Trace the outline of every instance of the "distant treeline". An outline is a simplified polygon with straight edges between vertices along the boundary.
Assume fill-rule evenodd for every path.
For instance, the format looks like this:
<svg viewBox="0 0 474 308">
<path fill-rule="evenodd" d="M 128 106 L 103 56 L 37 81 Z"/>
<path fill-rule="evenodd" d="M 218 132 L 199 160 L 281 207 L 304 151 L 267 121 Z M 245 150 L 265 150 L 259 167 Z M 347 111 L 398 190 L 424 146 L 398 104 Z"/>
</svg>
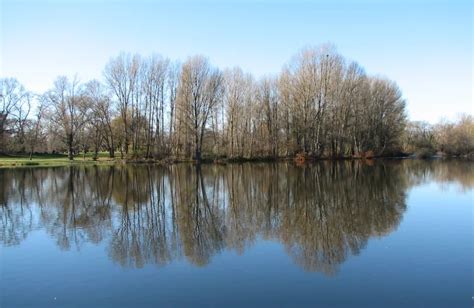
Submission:
<svg viewBox="0 0 474 308">
<path fill-rule="evenodd" d="M 417 149 L 422 138 L 414 123 L 407 125 L 404 99 L 396 83 L 385 78 L 368 76 L 359 64 L 345 60 L 332 46 L 321 46 L 302 50 L 285 65 L 277 76 L 267 76 L 257 80 L 239 68 L 221 70 L 211 65 L 208 59 L 202 56 L 193 56 L 181 64 L 158 55 L 147 57 L 123 53 L 111 59 L 104 68 L 102 80 L 81 82 L 76 78 L 58 77 L 50 90 L 38 95 L 27 91 L 16 79 L 6 78 L 0 80 L 1 99 L 0 112 L 0 153 L 67 152 L 72 160 L 74 153 L 108 151 L 111 158 L 118 154 L 121 158 L 188 159 L 200 160 L 204 158 L 250 159 L 303 156 L 314 158 L 332 158 L 398 155 L 408 149 Z M 472 152 L 472 117 L 465 117 L 459 125 L 468 127 L 466 132 L 456 135 L 455 140 L 449 136 L 439 138 L 430 149 L 456 154 Z M 442 128 L 437 129 L 437 136 L 443 135 Z"/>
<path fill-rule="evenodd" d="M 421 158 L 428 157 L 438 154 L 453 156 L 468 156 L 472 157 L 474 154 L 474 117 L 464 114 L 459 116 L 458 122 L 452 123 L 442 121 L 434 125 L 424 122 L 412 122 L 408 123 L 405 133 L 405 151 L 412 153 Z"/>
</svg>

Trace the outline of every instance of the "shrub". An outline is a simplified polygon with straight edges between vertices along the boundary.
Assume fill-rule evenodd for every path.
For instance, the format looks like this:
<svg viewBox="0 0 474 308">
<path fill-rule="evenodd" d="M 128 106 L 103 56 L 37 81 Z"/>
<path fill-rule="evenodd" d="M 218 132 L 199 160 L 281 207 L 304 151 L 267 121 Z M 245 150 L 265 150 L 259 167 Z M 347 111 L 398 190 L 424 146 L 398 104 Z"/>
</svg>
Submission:
<svg viewBox="0 0 474 308">
<path fill-rule="evenodd" d="M 433 157 L 436 153 L 433 149 L 429 148 L 420 148 L 415 151 L 415 157 L 423 159 L 425 159 Z"/>
</svg>

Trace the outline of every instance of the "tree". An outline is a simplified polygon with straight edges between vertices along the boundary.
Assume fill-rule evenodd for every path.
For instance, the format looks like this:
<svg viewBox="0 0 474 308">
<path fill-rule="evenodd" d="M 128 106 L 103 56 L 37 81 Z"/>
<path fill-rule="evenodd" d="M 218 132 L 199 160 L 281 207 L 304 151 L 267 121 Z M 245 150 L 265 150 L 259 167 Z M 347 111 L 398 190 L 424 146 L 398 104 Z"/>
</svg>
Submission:
<svg viewBox="0 0 474 308">
<path fill-rule="evenodd" d="M 294 58 L 285 72 L 290 93 L 286 96 L 291 96 L 294 102 L 295 133 L 299 150 L 305 153 L 312 153 L 320 157 L 324 152 L 327 146 L 327 139 L 329 130 L 326 128 L 327 112 L 338 101 L 339 88 L 344 67 L 342 58 L 331 45 L 324 45 L 318 48 L 308 48 L 304 49 Z"/>
<path fill-rule="evenodd" d="M 175 134 L 176 136 L 176 107 L 177 91 L 179 87 L 179 83 L 181 67 L 178 62 L 174 62 L 169 65 L 167 82 L 167 86 L 169 93 L 169 106 L 170 110 L 169 125 L 169 143 L 168 154 L 172 154 L 177 155 L 177 150 Z"/>
<path fill-rule="evenodd" d="M 104 87 L 98 80 L 92 80 L 85 85 L 85 94 L 90 101 L 92 120 L 94 123 L 96 139 L 102 137 L 105 142 L 110 158 L 115 158 L 115 138 L 112 126 L 112 120 L 114 116 L 113 105 L 109 93 L 108 94 Z"/>
<path fill-rule="evenodd" d="M 138 94 L 138 82 L 140 63 L 140 59 L 138 55 L 131 56 L 130 54 L 122 54 L 110 60 L 104 71 L 104 75 L 107 83 L 115 95 L 118 101 L 118 109 L 123 122 L 123 139 L 122 144 L 123 150 L 127 155 L 128 153 L 129 142 L 131 133 L 130 128 L 130 120 L 133 122 L 133 96 Z M 129 118 L 130 107 L 131 109 L 132 119 Z"/>
<path fill-rule="evenodd" d="M 233 68 L 235 69 L 225 71 L 224 76 L 224 103 L 226 127 L 226 132 L 224 133 L 227 145 L 227 156 L 230 158 L 234 158 L 237 151 L 241 156 L 241 151 L 238 151 L 239 147 L 239 139 L 240 135 L 239 132 L 242 127 L 242 123 L 244 119 L 244 108 L 248 83 L 248 79 L 240 68 Z"/>
<path fill-rule="evenodd" d="M 182 65 L 155 54 L 149 57 L 122 53 L 108 61 L 103 73 L 104 84 L 96 79 L 80 86 L 76 79 L 70 82 L 64 77 L 58 78 L 53 89 L 44 96 L 50 106 L 48 144 L 52 150 L 68 151 L 71 157 L 80 140 L 83 149 L 94 148 L 95 153 L 105 148 L 113 158 L 117 149 L 122 157 L 161 159 L 167 157 L 201 160 L 203 154 L 216 158 L 225 157 L 229 159 L 293 156 L 317 159 L 322 158 L 365 157 L 397 154 L 408 141 L 404 137 L 406 121 L 405 102 L 396 83 L 385 78 L 368 76 L 358 63 L 346 61 L 331 44 L 302 49 L 297 53 L 278 75 L 268 75 L 256 81 L 252 75 L 244 73 L 239 67 L 222 72 L 211 65 L 208 59 L 202 56 L 191 57 Z M 31 96 L 15 79 L 1 79 L 2 109 L 0 116 L 0 142 L 3 150 L 26 152 L 25 131 L 33 130 L 36 122 L 28 116 Z M 466 144 L 454 152 L 466 152 Z M 439 133 L 439 140 L 447 138 L 444 133 Z M 458 136 L 467 135 L 460 130 Z M 466 143 L 464 136 L 458 141 Z"/>
<path fill-rule="evenodd" d="M 395 82 L 379 78 L 371 78 L 370 83 L 370 102 L 367 123 L 369 123 L 369 139 L 368 146 L 374 149 L 380 155 L 386 152 L 391 152 L 398 149 L 401 144 L 401 137 L 406 125 L 405 102 L 399 89 Z"/>
<path fill-rule="evenodd" d="M 461 114 L 456 123 L 450 123 L 442 122 L 436 125 L 434 129 L 435 137 L 438 148 L 438 150 L 450 155 L 456 156 L 465 155 L 472 155 L 474 152 L 474 120 L 473 115 Z"/>
<path fill-rule="evenodd" d="M 259 105 L 260 115 L 262 116 L 260 128 L 260 135 L 262 142 L 264 139 L 266 144 L 263 150 L 263 155 L 275 158 L 278 156 L 279 129 L 278 116 L 279 112 L 278 108 L 279 104 L 276 80 L 271 78 L 263 78 L 258 85 L 256 95 L 257 102 Z"/>
<path fill-rule="evenodd" d="M 143 112 L 146 123 L 145 142 L 145 157 L 150 157 L 152 153 L 156 153 L 157 151 L 156 147 L 160 147 L 160 152 L 163 154 L 165 129 L 164 130 L 165 112 L 165 90 L 166 80 L 168 72 L 169 60 L 158 55 L 154 55 L 147 60 L 143 65 L 143 76 L 142 85 L 144 97 L 144 108 Z"/>
<path fill-rule="evenodd" d="M 194 146 L 194 157 L 197 162 L 201 161 L 202 144 L 207 122 L 214 108 L 221 98 L 222 86 L 222 75 L 218 69 L 212 67 L 207 59 L 201 56 L 195 56 L 188 59 L 183 65 L 180 80 L 180 86 L 178 90 L 178 105 L 180 121 L 185 122 L 193 136 Z"/>
<path fill-rule="evenodd" d="M 66 144 L 69 160 L 73 160 L 74 156 L 74 149 L 76 138 L 88 120 L 89 104 L 88 100 L 81 94 L 81 87 L 76 77 L 71 82 L 66 76 L 59 76 L 54 83 L 54 88 L 47 92 L 45 96 L 48 101 L 50 123 L 53 127 L 52 131 L 56 132 L 65 144 Z"/>
<path fill-rule="evenodd" d="M 24 148 L 24 134 L 25 124 L 29 114 L 31 105 L 30 106 L 31 93 L 25 90 L 25 89 L 15 78 L 1 78 L 0 81 L 0 152 L 6 151 L 6 135 L 12 133 L 17 133 L 19 137 L 20 146 Z"/>
<path fill-rule="evenodd" d="M 39 139 L 40 134 L 42 130 L 42 122 L 44 115 L 46 107 L 47 101 L 47 97 L 43 96 L 41 96 L 38 100 L 38 104 L 36 110 L 35 119 L 33 120 L 32 121 L 30 126 L 31 128 L 28 135 L 29 135 L 29 159 L 32 160 L 32 157 Z"/>
</svg>

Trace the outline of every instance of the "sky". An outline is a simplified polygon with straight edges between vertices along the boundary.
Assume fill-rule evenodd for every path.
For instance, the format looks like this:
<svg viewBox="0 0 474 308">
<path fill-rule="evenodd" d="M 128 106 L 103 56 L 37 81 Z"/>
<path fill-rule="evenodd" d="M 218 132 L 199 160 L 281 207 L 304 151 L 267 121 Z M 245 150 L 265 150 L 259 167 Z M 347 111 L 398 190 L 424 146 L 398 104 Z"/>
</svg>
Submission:
<svg viewBox="0 0 474 308">
<path fill-rule="evenodd" d="M 58 75 L 77 76 L 83 81 L 102 78 L 102 72 L 108 60 L 122 52 L 139 53 L 144 56 L 156 53 L 182 62 L 191 55 L 202 54 L 208 57 L 213 64 L 221 68 L 238 66 L 258 77 L 268 74 L 276 74 L 302 48 L 331 42 L 346 59 L 354 60 L 364 67 L 368 74 L 384 76 L 397 82 L 406 100 L 409 119 L 434 123 L 442 119 L 453 120 L 461 113 L 474 114 L 473 91 L 473 1 L 404 0 L 278 1 L 210 1 L 185 1 L 51 0 L 0 0 L 0 77 L 16 77 L 27 89 L 40 93 L 50 88 Z"/>
</svg>

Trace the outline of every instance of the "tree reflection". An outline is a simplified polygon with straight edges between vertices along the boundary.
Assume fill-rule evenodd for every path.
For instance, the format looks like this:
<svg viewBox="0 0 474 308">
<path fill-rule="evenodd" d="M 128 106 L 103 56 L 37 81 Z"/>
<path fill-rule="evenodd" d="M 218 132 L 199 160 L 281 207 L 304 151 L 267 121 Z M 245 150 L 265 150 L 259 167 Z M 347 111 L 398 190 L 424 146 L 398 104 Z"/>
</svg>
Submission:
<svg viewBox="0 0 474 308">
<path fill-rule="evenodd" d="M 27 188 L 33 183 L 26 183 L 33 177 L 32 172 L 14 173 L 10 173 L 0 170 L 0 241 L 7 245 L 16 245 L 26 238 L 29 232 L 33 230 L 36 225 L 36 221 L 34 213 L 28 201 L 32 198 L 28 196 L 30 192 Z"/>
<path fill-rule="evenodd" d="M 174 223 L 174 210 L 168 207 L 169 189 L 166 184 L 168 178 L 167 169 L 138 166 L 140 167 L 127 167 L 117 170 L 117 180 L 113 182 L 123 189 L 114 189 L 114 197 L 118 207 L 118 217 L 112 234 L 109 252 L 110 257 L 122 265 L 142 267 L 145 263 L 153 263 L 161 265 L 166 264 L 175 257 L 179 246 L 177 230 Z"/>
<path fill-rule="evenodd" d="M 183 257 L 194 265 L 203 266 L 211 262 L 213 256 L 224 250 L 235 250 L 240 255 L 257 241 L 263 239 L 280 242 L 296 264 L 309 271 L 316 271 L 331 275 L 337 272 L 338 266 L 350 256 L 358 254 L 371 238 L 388 234 L 398 227 L 406 209 L 406 193 L 409 188 L 430 179 L 443 183 L 455 181 L 465 190 L 474 187 L 472 164 L 460 162 L 387 161 L 369 165 L 359 162 L 321 163 L 298 167 L 286 163 L 270 164 L 192 165 L 180 164 L 167 167 L 145 165 L 133 166 L 108 166 L 19 169 L 0 169 L 0 241 L 5 245 L 17 245 L 34 229 L 43 228 L 54 238 L 61 249 L 79 249 L 86 243 L 105 243 L 110 258 L 123 266 L 141 267 L 147 264 L 165 265 Z"/>
</svg>

